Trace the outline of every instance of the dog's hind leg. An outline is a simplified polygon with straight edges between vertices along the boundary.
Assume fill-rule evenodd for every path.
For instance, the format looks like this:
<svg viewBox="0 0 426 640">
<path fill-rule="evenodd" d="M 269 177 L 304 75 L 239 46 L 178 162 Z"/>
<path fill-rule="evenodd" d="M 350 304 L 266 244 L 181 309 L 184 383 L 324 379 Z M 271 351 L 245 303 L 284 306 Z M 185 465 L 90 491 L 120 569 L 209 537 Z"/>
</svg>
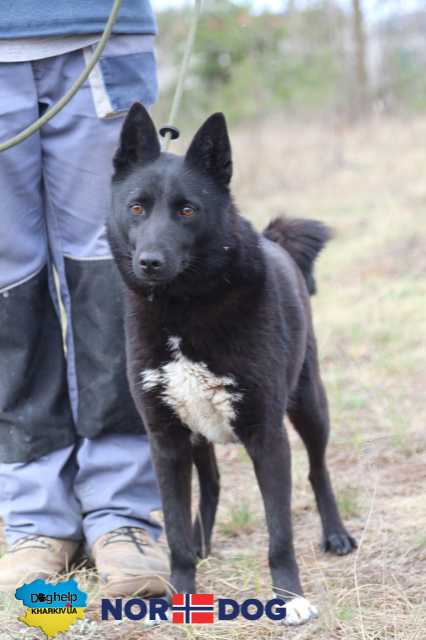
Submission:
<svg viewBox="0 0 426 640">
<path fill-rule="evenodd" d="M 312 336 L 311 343 L 302 371 L 296 392 L 294 393 L 288 408 L 288 415 L 296 430 L 302 438 L 307 450 L 310 468 L 309 479 L 313 489 L 322 524 L 323 534 L 323 549 L 339 555 L 349 554 L 356 546 L 356 542 L 346 531 L 339 514 L 326 463 L 326 449 L 329 432 L 329 419 L 327 397 L 320 377 L 315 343 Z"/>
<path fill-rule="evenodd" d="M 215 519 L 219 497 L 220 487 L 220 477 L 215 454 L 214 446 L 201 436 L 197 436 L 196 440 L 193 441 L 193 460 L 198 473 L 200 489 L 200 498 L 199 507 L 193 530 L 195 550 L 199 558 L 204 558 L 210 554 L 211 537 Z"/>
</svg>

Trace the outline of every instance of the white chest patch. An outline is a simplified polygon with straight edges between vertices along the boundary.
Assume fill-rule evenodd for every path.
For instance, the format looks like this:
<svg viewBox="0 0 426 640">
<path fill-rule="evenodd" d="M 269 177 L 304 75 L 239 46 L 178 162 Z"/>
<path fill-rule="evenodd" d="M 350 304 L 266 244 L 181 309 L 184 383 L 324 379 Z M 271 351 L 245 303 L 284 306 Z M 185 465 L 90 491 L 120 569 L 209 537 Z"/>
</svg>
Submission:
<svg viewBox="0 0 426 640">
<path fill-rule="evenodd" d="M 223 443 L 235 441 L 235 435 L 232 427 L 232 423 L 236 416 L 235 404 L 242 398 L 241 394 L 237 392 L 237 384 L 232 376 L 217 376 L 210 371 L 205 363 L 192 361 L 183 355 L 180 347 L 181 339 L 177 337 L 170 337 L 168 343 L 172 356 L 172 360 L 158 369 L 148 369 L 141 372 L 143 390 L 149 391 L 159 387 L 162 400 L 173 409 L 179 418 L 192 432 L 204 435 L 210 442 Z"/>
</svg>

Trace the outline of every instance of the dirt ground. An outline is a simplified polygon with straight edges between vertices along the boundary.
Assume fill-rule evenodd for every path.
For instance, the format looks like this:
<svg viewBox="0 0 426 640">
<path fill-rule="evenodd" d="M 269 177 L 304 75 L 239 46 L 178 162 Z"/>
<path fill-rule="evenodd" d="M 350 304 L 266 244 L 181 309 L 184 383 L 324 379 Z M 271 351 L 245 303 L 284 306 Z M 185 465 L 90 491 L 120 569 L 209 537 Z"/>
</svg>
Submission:
<svg viewBox="0 0 426 640">
<path fill-rule="evenodd" d="M 260 228 L 278 213 L 315 217 L 334 226 L 336 237 L 319 260 L 317 274 L 319 292 L 313 302 L 324 379 L 328 390 L 332 422 L 332 432 L 328 458 L 342 515 L 360 544 L 357 552 L 345 558 L 326 556 L 319 549 L 320 527 L 307 477 L 305 450 L 291 428 L 295 542 L 306 594 L 320 609 L 319 620 L 294 630 L 266 622 L 249 623 L 238 621 L 212 625 L 147 627 L 142 623 L 99 623 L 95 579 L 85 570 L 78 575 L 80 586 L 90 590 L 92 607 L 85 621 L 61 637 L 65 640 L 209 639 L 244 640 L 290 639 L 305 640 L 424 640 L 426 636 L 426 450 L 425 418 L 426 346 L 426 119 L 376 119 L 355 127 L 335 127 L 328 123 L 292 123 L 283 119 L 232 132 L 235 150 L 235 192 L 242 211 Z M 271 594 L 266 555 L 267 539 L 261 502 L 248 458 L 240 446 L 219 447 L 223 489 L 211 557 L 200 564 L 198 578 L 199 591 L 242 599 L 256 596 L 266 600 Z M 43 636 L 15 621 L 20 610 L 11 601 L 4 602 L 0 616 L 0 640 L 23 638 L 32 640 Z"/>
</svg>

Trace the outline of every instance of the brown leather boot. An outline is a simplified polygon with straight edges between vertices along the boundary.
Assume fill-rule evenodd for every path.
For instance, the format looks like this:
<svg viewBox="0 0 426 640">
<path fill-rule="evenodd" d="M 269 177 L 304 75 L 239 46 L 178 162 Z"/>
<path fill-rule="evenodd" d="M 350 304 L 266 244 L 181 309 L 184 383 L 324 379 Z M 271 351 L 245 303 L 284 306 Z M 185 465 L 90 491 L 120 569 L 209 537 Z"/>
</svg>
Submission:
<svg viewBox="0 0 426 640">
<path fill-rule="evenodd" d="M 102 595 L 109 597 L 129 597 L 133 595 L 137 595 L 145 598 L 165 595 L 167 591 L 169 570 L 168 556 L 160 545 L 155 543 L 144 529 L 135 527 L 121 527 L 100 537 L 92 547 L 91 551 L 98 572 Z"/>
<path fill-rule="evenodd" d="M 20 539 L 8 548 L 0 560 L 0 592 L 14 591 L 18 586 L 39 578 L 43 579 L 54 578 L 60 574 L 67 571 L 80 546 L 78 541 L 59 539 L 36 535 L 30 535 Z"/>
</svg>

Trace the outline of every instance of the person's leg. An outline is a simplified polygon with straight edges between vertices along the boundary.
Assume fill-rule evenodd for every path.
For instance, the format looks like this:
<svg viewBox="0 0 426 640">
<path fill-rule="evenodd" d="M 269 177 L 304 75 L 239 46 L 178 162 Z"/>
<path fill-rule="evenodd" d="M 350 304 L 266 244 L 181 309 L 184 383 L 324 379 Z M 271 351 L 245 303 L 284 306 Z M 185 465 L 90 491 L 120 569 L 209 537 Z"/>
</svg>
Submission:
<svg viewBox="0 0 426 640">
<path fill-rule="evenodd" d="M 33 460 L 51 451 L 71 444 L 75 439 L 65 381 L 65 365 L 60 324 L 49 291 L 48 252 L 43 207 L 43 196 L 41 174 L 41 150 L 40 137 L 36 134 L 20 145 L 0 154 L 0 190 L 2 197 L 2 208 L 0 219 L 0 461 L 7 463 Z M 26 63 L 0 65 L 0 139 L 16 133 L 38 116 L 37 96 L 31 65 Z"/>
<path fill-rule="evenodd" d="M 74 488 L 84 514 L 84 535 L 96 564 L 103 593 L 107 596 L 125 596 L 137 593 L 142 596 L 163 595 L 168 577 L 168 565 L 163 550 L 153 541 L 157 541 L 162 529 L 150 513 L 161 508 L 157 483 L 151 461 L 151 454 L 146 435 L 134 434 L 103 434 L 94 439 L 82 439 L 77 455 L 78 471 Z"/>
<path fill-rule="evenodd" d="M 71 562 L 77 553 L 82 536 L 80 507 L 74 495 L 73 487 L 75 475 L 74 445 L 51 452 L 33 461 L 0 465 L 1 511 L 4 520 L 6 537 L 8 544 L 7 551 L 0 561 L 0 592 L 13 590 L 20 584 L 39 578 L 52 578 L 64 571 L 68 571 Z"/>
<path fill-rule="evenodd" d="M 67 392 L 65 363 L 61 327 L 51 294 L 51 281 L 43 205 L 40 136 L 36 134 L 20 145 L 0 154 L 0 191 L 2 195 L 2 211 L 0 217 L 0 512 L 9 549 L 0 562 L 0 590 L 11 588 L 26 574 L 56 573 L 65 563 L 75 545 L 49 542 L 46 537 L 78 539 L 81 535 L 81 521 L 76 500 L 70 488 L 68 463 L 75 438 L 75 431 Z M 39 111 L 33 70 L 30 63 L 0 64 L 0 140 L 16 133 L 38 117 Z M 31 540 L 30 548 L 25 551 L 23 544 Z"/>
<path fill-rule="evenodd" d="M 149 445 L 142 422 L 131 398 L 126 375 L 122 295 L 120 280 L 107 243 L 105 228 L 105 219 L 110 206 L 110 184 L 113 154 L 118 140 L 123 117 L 99 118 L 95 108 L 97 93 L 86 83 L 70 104 L 42 129 L 41 133 L 44 177 L 49 205 L 49 233 L 68 321 L 68 377 L 70 390 L 78 397 L 77 430 L 81 438 L 77 458 L 79 469 L 74 489 L 81 502 L 84 531 L 92 548 L 96 539 L 113 530 L 136 527 L 156 536 L 161 531 L 151 516 L 151 510 L 161 503 L 152 465 Z M 84 61 L 82 52 L 74 52 L 50 61 L 41 77 L 40 90 L 47 105 L 53 102 L 68 88 L 70 81 L 81 71 Z M 120 56 L 118 68 L 109 58 L 109 79 L 125 65 L 127 56 Z M 128 106 L 139 97 L 137 83 L 128 97 Z M 125 78 L 125 73 L 112 78 L 116 89 Z M 105 549 L 111 554 L 119 550 L 108 545 Z M 143 73 L 143 59 L 138 61 L 139 73 Z"/>
<path fill-rule="evenodd" d="M 2 488 L 1 510 L 5 520 L 5 534 L 8 542 L 11 546 L 24 537 L 38 535 L 61 539 L 72 539 L 78 541 L 82 540 L 82 530 L 79 504 L 74 494 L 74 483 L 76 468 L 74 457 L 74 446 L 71 446 L 51 452 L 33 461 L 0 465 L 0 484 Z"/>
<path fill-rule="evenodd" d="M 145 435 L 125 434 L 104 434 L 93 440 L 82 439 L 77 454 L 78 470 L 74 488 L 81 504 L 82 510 L 85 515 L 83 526 L 85 539 L 91 548 L 99 537 L 122 526 L 135 527 L 143 525 L 153 539 L 158 539 L 161 530 L 157 522 L 150 516 L 151 512 L 161 509 L 157 483 L 151 462 L 150 449 Z"/>
<path fill-rule="evenodd" d="M 61 294 L 67 316 L 68 328 L 67 340 L 68 382 L 72 395 L 77 397 L 78 410 L 76 418 L 77 431 L 81 437 L 93 439 L 104 433 L 122 433 L 145 434 L 144 427 L 130 395 L 126 374 L 124 343 L 123 304 L 120 279 L 110 251 L 106 235 L 105 220 L 110 207 L 111 192 L 112 157 L 118 141 L 124 113 L 120 111 L 115 117 L 99 118 L 96 111 L 94 97 L 90 84 L 86 82 L 69 104 L 42 128 L 41 135 L 43 162 L 43 173 L 48 209 L 48 233 L 54 261 L 60 278 Z M 80 50 L 39 62 L 40 79 L 38 88 L 43 101 L 49 107 L 65 91 L 84 65 L 84 56 Z M 115 77 L 115 86 L 121 81 L 120 77 Z M 136 92 L 129 102 L 138 97 Z M 122 61 L 128 56 L 119 56 Z"/>
</svg>

